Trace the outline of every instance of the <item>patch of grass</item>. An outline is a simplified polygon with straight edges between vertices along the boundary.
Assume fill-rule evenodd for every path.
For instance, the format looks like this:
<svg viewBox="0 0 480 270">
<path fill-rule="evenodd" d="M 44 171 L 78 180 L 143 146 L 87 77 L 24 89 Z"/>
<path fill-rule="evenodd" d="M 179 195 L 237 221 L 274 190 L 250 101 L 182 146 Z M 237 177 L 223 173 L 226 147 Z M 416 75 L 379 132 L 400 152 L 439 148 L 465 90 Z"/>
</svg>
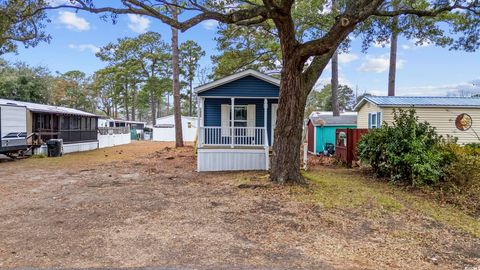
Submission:
<svg viewBox="0 0 480 270">
<path fill-rule="evenodd" d="M 403 205 L 396 200 L 393 196 L 385 193 L 386 190 L 366 184 L 358 178 L 352 179 L 352 176 L 339 173 L 330 172 L 323 173 L 306 173 L 304 176 L 310 180 L 314 185 L 307 196 L 311 198 L 314 201 L 321 204 L 325 207 L 330 208 L 340 207 L 341 208 L 354 208 L 366 205 L 373 205 L 386 210 L 389 212 L 395 212 L 403 209 Z"/>
<path fill-rule="evenodd" d="M 408 211 L 422 214 L 431 218 L 440 223 L 471 234 L 476 237 L 480 237 L 480 219 L 473 217 L 455 206 L 442 204 L 433 198 L 428 196 L 421 196 L 398 186 L 394 186 L 388 183 L 367 179 L 355 173 L 359 171 L 355 171 L 339 168 L 335 169 L 329 168 L 322 168 L 322 171 L 312 171 L 304 174 L 305 177 L 310 180 L 311 184 L 308 188 L 297 186 L 292 186 L 290 190 L 299 199 L 319 204 L 326 208 L 353 209 L 357 209 L 362 208 L 367 210 L 369 217 L 374 218 L 381 218 L 385 213 L 394 215 L 403 213 Z"/>
</svg>

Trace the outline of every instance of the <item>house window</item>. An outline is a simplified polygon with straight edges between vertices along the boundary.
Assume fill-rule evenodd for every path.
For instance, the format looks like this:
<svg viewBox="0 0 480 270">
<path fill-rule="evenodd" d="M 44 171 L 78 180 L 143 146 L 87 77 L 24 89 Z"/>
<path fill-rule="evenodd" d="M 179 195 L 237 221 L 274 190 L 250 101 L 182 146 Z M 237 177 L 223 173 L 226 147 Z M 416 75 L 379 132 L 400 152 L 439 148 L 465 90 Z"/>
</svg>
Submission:
<svg viewBox="0 0 480 270">
<path fill-rule="evenodd" d="M 237 127 L 246 127 L 247 125 L 247 106 L 245 105 L 235 105 L 234 108 L 234 126 Z"/>
<path fill-rule="evenodd" d="M 381 113 L 379 112 L 375 112 L 373 113 L 369 113 L 368 116 L 368 128 L 379 128 L 381 124 Z"/>
</svg>

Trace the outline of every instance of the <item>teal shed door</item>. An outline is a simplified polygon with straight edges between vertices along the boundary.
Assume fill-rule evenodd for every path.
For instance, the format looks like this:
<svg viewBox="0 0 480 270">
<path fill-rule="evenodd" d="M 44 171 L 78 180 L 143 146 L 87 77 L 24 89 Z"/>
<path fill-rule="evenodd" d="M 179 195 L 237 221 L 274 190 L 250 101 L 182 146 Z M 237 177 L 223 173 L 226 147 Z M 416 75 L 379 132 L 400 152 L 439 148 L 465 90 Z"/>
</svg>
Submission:
<svg viewBox="0 0 480 270">
<path fill-rule="evenodd" d="M 316 145 L 316 153 L 320 153 L 324 151 L 325 144 L 327 143 L 331 143 L 335 146 L 335 141 L 336 129 L 355 128 L 356 128 L 356 125 L 349 125 L 345 126 L 322 126 L 324 127 L 318 126 L 316 128 L 316 139 L 315 137 Z"/>
</svg>

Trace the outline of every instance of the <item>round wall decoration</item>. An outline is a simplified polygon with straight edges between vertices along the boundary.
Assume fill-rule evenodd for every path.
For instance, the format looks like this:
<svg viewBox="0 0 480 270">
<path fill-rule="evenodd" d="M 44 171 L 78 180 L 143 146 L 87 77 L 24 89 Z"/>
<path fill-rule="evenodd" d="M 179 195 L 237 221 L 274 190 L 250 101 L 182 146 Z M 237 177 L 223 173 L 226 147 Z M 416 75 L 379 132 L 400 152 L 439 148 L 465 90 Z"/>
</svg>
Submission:
<svg viewBox="0 0 480 270">
<path fill-rule="evenodd" d="M 459 114 L 456 118 L 455 122 L 456 128 L 462 131 L 465 131 L 471 128 L 472 124 L 472 119 L 470 115 L 465 113 Z"/>
</svg>

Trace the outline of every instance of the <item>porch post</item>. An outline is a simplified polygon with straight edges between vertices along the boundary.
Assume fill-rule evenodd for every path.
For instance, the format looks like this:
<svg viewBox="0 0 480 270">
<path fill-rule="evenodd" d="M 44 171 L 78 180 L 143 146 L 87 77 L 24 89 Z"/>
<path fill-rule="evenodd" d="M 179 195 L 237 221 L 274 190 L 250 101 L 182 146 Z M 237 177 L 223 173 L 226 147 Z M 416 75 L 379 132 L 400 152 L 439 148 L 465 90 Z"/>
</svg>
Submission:
<svg viewBox="0 0 480 270">
<path fill-rule="evenodd" d="M 203 124 L 202 126 L 203 120 L 203 98 L 199 97 L 197 97 L 197 135 L 198 137 L 197 146 L 200 147 L 203 145 Z"/>
<path fill-rule="evenodd" d="M 234 148 L 234 110 L 235 98 L 232 97 L 231 100 L 231 148 Z"/>
<path fill-rule="evenodd" d="M 268 100 L 266 99 L 264 99 L 264 141 L 265 139 L 264 144 L 265 150 L 266 170 L 269 170 L 270 161 L 269 158 L 269 151 L 268 134 L 267 130 L 268 116 Z"/>
</svg>

